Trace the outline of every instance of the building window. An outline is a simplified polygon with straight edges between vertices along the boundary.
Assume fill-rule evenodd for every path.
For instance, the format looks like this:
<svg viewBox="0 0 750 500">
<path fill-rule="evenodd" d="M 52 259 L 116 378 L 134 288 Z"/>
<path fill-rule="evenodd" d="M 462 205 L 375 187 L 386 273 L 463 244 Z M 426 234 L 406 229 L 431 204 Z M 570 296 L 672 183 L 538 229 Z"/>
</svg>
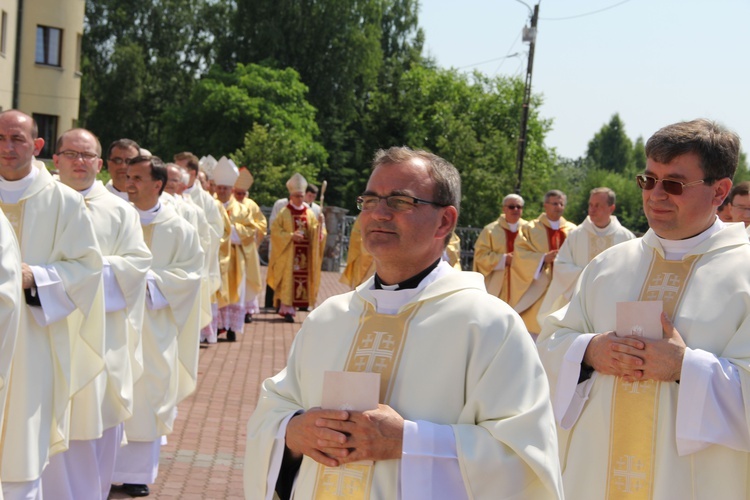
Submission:
<svg viewBox="0 0 750 500">
<path fill-rule="evenodd" d="M 6 11 L 2 11 L 0 17 L 0 54 L 5 56 L 7 48 L 7 33 L 8 15 Z"/>
<path fill-rule="evenodd" d="M 42 158 L 51 158 L 54 151 L 57 135 L 58 117 L 53 115 L 47 115 L 34 113 L 33 117 L 38 126 L 38 137 L 43 138 L 45 142 L 44 147 L 38 156 Z"/>
<path fill-rule="evenodd" d="M 82 47 L 82 40 L 83 36 L 81 34 L 77 34 L 76 47 L 75 72 L 81 73 L 81 69 Z"/>
<path fill-rule="evenodd" d="M 43 64 L 57 67 L 61 66 L 61 57 L 62 29 L 44 26 L 37 26 L 36 43 L 35 62 L 39 64 Z"/>
</svg>

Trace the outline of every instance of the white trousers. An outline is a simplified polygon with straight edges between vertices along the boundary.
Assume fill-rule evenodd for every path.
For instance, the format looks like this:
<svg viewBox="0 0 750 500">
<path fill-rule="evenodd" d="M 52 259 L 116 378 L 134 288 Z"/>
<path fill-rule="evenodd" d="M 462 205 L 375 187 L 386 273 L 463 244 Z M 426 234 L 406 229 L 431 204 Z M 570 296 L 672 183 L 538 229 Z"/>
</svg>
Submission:
<svg viewBox="0 0 750 500">
<path fill-rule="evenodd" d="M 162 440 L 158 439 L 150 442 L 130 442 L 118 450 L 115 463 L 115 469 L 112 480 L 113 483 L 146 484 L 153 484 L 158 474 L 159 458 L 160 448 Z"/>
<path fill-rule="evenodd" d="M 15 482 L 2 482 L 2 493 L 5 500 L 43 500 L 42 489 L 42 482 L 41 477 L 33 481 Z"/>
</svg>

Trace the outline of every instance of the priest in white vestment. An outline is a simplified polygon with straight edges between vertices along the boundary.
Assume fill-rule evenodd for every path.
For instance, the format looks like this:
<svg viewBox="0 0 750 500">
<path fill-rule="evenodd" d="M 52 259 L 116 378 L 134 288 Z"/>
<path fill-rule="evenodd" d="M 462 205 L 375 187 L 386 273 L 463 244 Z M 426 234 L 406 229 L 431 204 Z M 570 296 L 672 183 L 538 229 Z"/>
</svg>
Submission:
<svg viewBox="0 0 750 500">
<path fill-rule="evenodd" d="M 613 215 L 616 205 L 616 194 L 612 189 L 605 187 L 591 189 L 588 206 L 588 216 L 581 224 L 570 232 L 555 257 L 552 279 L 539 311 L 538 321 L 541 326 L 547 316 L 569 302 L 575 284 L 580 274 L 588 263 L 601 252 L 616 244 L 635 238 L 632 232 L 621 225 L 617 217 Z"/>
<path fill-rule="evenodd" d="M 127 171 L 129 160 L 139 155 L 140 147 L 136 142 L 130 139 L 120 139 L 111 143 L 106 154 L 106 163 L 110 178 L 105 186 L 107 190 L 124 200 L 128 202 L 128 197 L 126 189 Z"/>
<path fill-rule="evenodd" d="M 297 335 L 285 370 L 264 382 L 257 408 L 249 420 L 245 467 L 245 495 L 247 499 L 314 498 L 442 500 L 514 498 L 535 499 L 562 498 L 556 435 L 545 375 L 531 339 L 520 317 L 506 304 L 485 292 L 481 274 L 457 272 L 440 258 L 457 221 L 461 182 L 456 169 L 444 160 L 429 153 L 400 147 L 377 152 L 365 193 L 358 200 L 364 244 L 376 261 L 376 274 L 353 291 L 330 298 L 310 314 Z M 321 408 L 325 371 L 372 372 L 381 374 L 377 408 L 363 412 Z"/>
<path fill-rule="evenodd" d="M 134 387 L 134 406 L 133 417 L 126 421 L 124 429 L 129 443 L 118 451 L 113 482 L 124 483 L 124 490 L 131 495 L 141 496 L 149 492 L 147 485 L 153 483 L 158 473 L 159 448 L 162 436 L 172 433 L 177 404 L 193 391 L 196 383 L 199 341 L 198 336 L 200 315 L 199 294 L 203 255 L 197 231 L 170 206 L 160 203 L 159 198 L 167 179 L 166 169 L 158 157 L 139 157 L 132 160 L 128 169 L 128 194 L 139 213 L 145 241 L 153 254 L 153 261 L 147 277 L 147 294 L 142 336 L 144 371 Z"/>
<path fill-rule="evenodd" d="M 19 305 L 23 300 L 20 251 L 14 230 L 4 214 L 0 210 L 0 429 L 5 429 L 4 422 L 4 415 L 8 392 L 9 378 L 18 331 L 21 312 Z M 4 497 L 0 489 L 0 500 Z M 4 438 L 0 436 L 0 443 Z"/>
<path fill-rule="evenodd" d="M 741 224 L 724 224 L 714 213 L 729 192 L 739 156 L 739 137 L 716 123 L 703 119 L 669 125 L 656 132 L 646 143 L 646 172 L 637 176 L 650 229 L 642 238 L 624 242 L 603 252 L 587 266 L 568 306 L 550 315 L 537 343 L 550 383 L 554 408 L 559 427 L 565 496 L 574 499 L 632 498 L 675 499 L 747 499 L 750 471 L 750 274 L 744 271 L 750 259 L 750 245 Z M 646 301 L 642 308 L 661 302 L 664 314 L 654 311 L 617 318 L 618 302 Z M 655 338 L 637 335 L 651 319 L 656 321 Z M 627 318 L 631 329 L 614 331 Z"/>
<path fill-rule="evenodd" d="M 25 298 L 19 305 L 21 309 L 20 325 L 9 383 L 0 475 L 5 498 L 42 498 L 41 474 L 51 456 L 68 448 L 71 397 L 88 384 L 104 369 L 103 346 L 92 344 L 92 335 L 104 328 L 104 311 L 101 290 L 102 257 L 99 251 L 92 222 L 81 195 L 54 180 L 42 163 L 34 161 L 33 156 L 42 150 L 44 140 L 35 136 L 37 128 L 31 117 L 15 110 L 0 112 L 0 206 L 13 226 L 20 244 Z"/>
<path fill-rule="evenodd" d="M 103 277 L 106 317 L 104 336 L 105 370 L 85 388 L 74 395 L 72 402 L 70 449 L 52 457 L 43 474 L 43 490 L 55 492 L 55 499 L 72 500 L 95 497 L 95 492 L 100 491 L 100 497 L 105 500 L 109 494 L 116 454 L 123 437 L 123 422 L 133 415 L 133 383 L 142 373 L 141 331 L 146 289 L 146 275 L 151 262 L 151 254 L 144 241 L 139 218 L 133 206 L 107 190 L 96 177 L 102 167 L 101 146 L 96 136 L 86 129 L 73 129 L 62 134 L 58 140 L 53 158 L 60 175 L 60 181 L 83 195 L 93 223 L 104 263 Z"/>
</svg>

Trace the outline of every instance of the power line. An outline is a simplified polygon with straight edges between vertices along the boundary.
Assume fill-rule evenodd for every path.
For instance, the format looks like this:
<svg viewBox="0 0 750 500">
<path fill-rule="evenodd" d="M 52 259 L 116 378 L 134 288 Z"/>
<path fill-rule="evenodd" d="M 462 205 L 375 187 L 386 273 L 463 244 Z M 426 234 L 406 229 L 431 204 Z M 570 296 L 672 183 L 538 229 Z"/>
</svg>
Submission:
<svg viewBox="0 0 750 500">
<path fill-rule="evenodd" d="M 553 18 L 540 18 L 541 20 L 550 21 L 556 21 L 574 19 L 588 16 L 600 13 L 614 8 L 629 2 L 632 0 L 624 0 L 622 1 L 607 7 L 586 13 L 572 16 Z"/>
<path fill-rule="evenodd" d="M 506 56 L 495 58 L 480 62 L 468 65 L 467 65 L 457 68 L 455 68 L 459 70 L 473 67 L 492 62 L 496 61 L 503 60 L 521 55 L 519 51 L 515 53 L 506 55 Z"/>
</svg>

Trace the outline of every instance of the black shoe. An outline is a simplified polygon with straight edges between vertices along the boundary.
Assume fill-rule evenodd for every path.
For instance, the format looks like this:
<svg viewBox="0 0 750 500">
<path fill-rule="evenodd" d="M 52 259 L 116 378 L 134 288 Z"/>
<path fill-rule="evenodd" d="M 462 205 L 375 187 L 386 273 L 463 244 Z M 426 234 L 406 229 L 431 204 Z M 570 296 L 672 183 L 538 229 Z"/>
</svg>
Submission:
<svg viewBox="0 0 750 500">
<path fill-rule="evenodd" d="M 229 329 L 226 333 L 228 342 L 235 342 L 236 340 L 236 334 L 233 330 Z"/>
<path fill-rule="evenodd" d="M 149 495 L 150 493 L 148 486 L 144 484 L 132 484 L 124 483 L 119 489 L 123 492 L 127 494 L 132 497 L 144 497 Z"/>
<path fill-rule="evenodd" d="M 244 322 L 246 324 L 252 323 L 252 316 L 250 313 L 246 313 L 245 315 Z"/>
<path fill-rule="evenodd" d="M 284 321 L 288 323 L 293 323 L 295 322 L 294 317 L 290 314 L 285 314 L 284 317 Z"/>
</svg>

